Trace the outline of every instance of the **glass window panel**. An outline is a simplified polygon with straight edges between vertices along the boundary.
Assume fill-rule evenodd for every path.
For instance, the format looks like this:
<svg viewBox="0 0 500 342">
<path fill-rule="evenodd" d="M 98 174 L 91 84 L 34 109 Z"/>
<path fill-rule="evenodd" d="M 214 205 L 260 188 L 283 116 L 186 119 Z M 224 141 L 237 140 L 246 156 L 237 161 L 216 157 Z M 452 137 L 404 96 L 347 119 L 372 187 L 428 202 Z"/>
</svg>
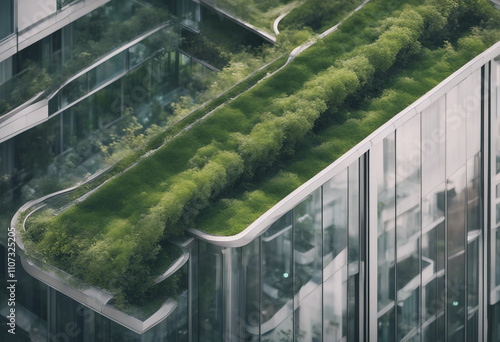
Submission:
<svg viewBox="0 0 500 342">
<path fill-rule="evenodd" d="M 466 118 L 467 114 L 466 105 L 467 82 L 462 82 L 448 92 L 446 96 L 446 171 L 447 175 L 452 175 L 461 167 L 465 164 L 466 158 Z"/>
<path fill-rule="evenodd" d="M 491 129 L 492 161 L 494 160 L 495 165 L 493 168 L 492 172 L 499 174 L 500 172 L 500 63 L 497 61 L 492 61 L 491 64 L 491 108 L 492 112 L 491 119 Z"/>
<path fill-rule="evenodd" d="M 481 69 L 478 69 L 467 78 L 467 95 L 466 99 L 467 107 L 467 157 L 468 159 L 480 152 L 481 140 L 481 107 L 482 103 L 481 98 L 482 97 L 481 90 Z"/>
<path fill-rule="evenodd" d="M 467 326 L 467 342 L 478 342 L 478 335 L 479 327 L 478 314 L 476 311 L 475 313 L 471 315 L 468 319 Z"/>
<path fill-rule="evenodd" d="M 314 289 L 314 285 L 321 284 L 322 280 L 322 218 L 321 195 L 321 187 L 315 191 L 306 199 L 295 207 L 294 212 L 294 288 L 297 304 Z"/>
<path fill-rule="evenodd" d="M 273 342 L 277 341 L 282 342 L 293 342 L 293 314 L 276 323 L 272 325 L 263 325 L 261 333 L 262 334 L 261 338 L 261 342 Z"/>
<path fill-rule="evenodd" d="M 300 304 L 298 308 L 296 309 L 294 314 L 295 342 L 309 342 L 322 341 L 322 313 L 319 309 L 322 304 L 322 286 L 317 286 Z"/>
<path fill-rule="evenodd" d="M 259 341 L 260 331 L 259 333 L 260 325 L 260 264 L 260 238 L 257 238 L 247 245 L 242 247 L 242 268 L 240 286 L 240 297 L 245 306 L 241 311 L 242 319 L 244 325 L 240 331 L 241 341 Z"/>
<path fill-rule="evenodd" d="M 394 274 L 395 262 L 395 157 L 394 134 L 392 134 L 372 149 L 374 163 L 373 168 L 373 174 L 376 182 L 377 190 L 377 251 L 378 311 L 387 310 L 387 306 L 394 305 L 395 293 L 395 272 Z M 394 325 L 394 322 L 387 322 L 383 321 L 382 326 L 386 327 L 390 325 Z M 384 315 L 385 319 L 393 319 L 394 313 L 391 315 Z M 390 333 L 389 329 L 386 333 Z M 394 339 L 393 334 L 391 339 Z"/>
<path fill-rule="evenodd" d="M 358 273 L 359 265 L 359 215 L 360 210 L 359 195 L 359 160 L 349 166 L 349 270 L 350 275 L 353 274 Z"/>
<path fill-rule="evenodd" d="M 441 184 L 445 182 L 445 112 L 446 107 L 445 97 L 442 97 L 424 110 L 422 113 L 422 194 L 426 195 Z"/>
<path fill-rule="evenodd" d="M 466 198 L 466 190 L 465 167 L 464 167 L 450 177 L 447 183 L 447 195 L 448 211 L 447 215 L 448 221 L 448 257 L 450 258 L 455 254 L 464 250 L 465 246 L 465 228 Z"/>
<path fill-rule="evenodd" d="M 290 223 L 292 219 L 292 212 L 290 211 L 281 219 L 276 222 L 268 229 L 274 232 L 269 238 L 262 237 L 262 293 L 261 316 L 261 334 L 264 335 L 269 331 L 275 329 L 285 318 L 293 314 L 293 289 L 292 258 L 292 231 L 290 228 Z"/>
<path fill-rule="evenodd" d="M 111 320 L 109 320 L 110 336 L 110 341 L 136 342 L 142 341 L 141 340 L 141 336 L 127 328 Z"/>
<path fill-rule="evenodd" d="M 0 12 L 0 40 L 8 36 L 14 32 L 14 0 L 0 0 L 0 8 L 2 9 Z"/>
<path fill-rule="evenodd" d="M 222 277 L 222 262 L 221 253 L 214 247 L 204 242 L 200 242 L 200 256 L 199 263 L 200 267 L 199 278 L 199 282 L 204 285 L 199 287 L 199 334 L 208 342 L 218 342 L 222 341 L 223 300 Z"/>
<path fill-rule="evenodd" d="M 500 253 L 497 252 L 494 256 L 496 268 L 496 277 L 495 275 L 496 281 L 496 286 L 500 285 Z M 497 229 L 495 234 L 496 236 L 496 245 L 496 251 L 500 251 L 500 229 Z"/>
<path fill-rule="evenodd" d="M 323 264 L 326 272 L 330 275 L 338 268 L 332 262 L 347 246 L 346 237 L 347 239 L 347 221 L 348 217 L 347 200 L 347 189 L 348 185 L 347 168 L 323 185 L 323 225 L 324 229 L 323 236 Z M 339 265 L 342 265 L 346 262 L 344 261 Z"/>
<path fill-rule="evenodd" d="M 465 296 L 465 254 L 462 253 L 454 256 L 454 257 L 448 260 L 448 283 L 447 290 L 448 314 L 447 318 L 448 334 L 449 338 L 453 337 L 454 342 L 464 341 L 464 328 L 466 315 Z"/>
<path fill-rule="evenodd" d="M 419 246 L 421 229 L 420 218 L 420 116 L 417 115 L 396 130 L 396 180 L 397 250 L 396 285 L 398 303 L 397 307 L 398 339 L 407 339 L 414 336 L 419 324 L 420 261 Z"/>
<path fill-rule="evenodd" d="M 467 219 L 468 225 L 467 230 L 469 233 L 469 238 L 473 238 L 473 234 L 478 234 L 481 228 L 481 212 L 480 207 L 481 185 L 481 158 L 479 153 L 467 162 L 467 168 Z"/>
<path fill-rule="evenodd" d="M 468 287 L 467 285 L 468 310 L 472 310 L 479 305 L 479 256 L 479 239 L 475 239 L 468 245 L 467 256 L 467 267 Z"/>
<path fill-rule="evenodd" d="M 142 63 L 148 56 L 146 56 L 146 47 L 143 43 L 138 43 L 129 48 L 129 68 L 132 68 Z"/>
<path fill-rule="evenodd" d="M 349 341 L 359 341 L 359 310 L 358 312 L 359 304 L 359 295 L 358 280 L 358 276 L 352 276 L 347 280 L 348 294 L 348 337 Z"/>
<path fill-rule="evenodd" d="M 391 342 L 395 341 L 394 333 L 395 325 L 395 320 L 394 309 L 392 308 L 386 313 L 382 316 L 378 318 L 378 341 L 382 341 Z"/>
<path fill-rule="evenodd" d="M 332 276 L 325 281 L 323 288 L 324 293 L 323 302 L 323 335 L 324 341 L 341 341 L 342 339 L 347 337 L 346 320 L 347 322 L 347 287 L 345 281 L 347 277 L 346 271 L 346 267 L 343 267 Z"/>
<path fill-rule="evenodd" d="M 193 246 L 190 249 L 190 260 L 189 258 L 190 276 L 189 289 L 191 297 L 191 318 L 190 316 L 191 324 L 191 335 L 192 341 L 198 341 L 199 337 L 199 272 L 200 268 L 199 261 L 199 247 L 198 242 L 195 242 Z"/>
</svg>

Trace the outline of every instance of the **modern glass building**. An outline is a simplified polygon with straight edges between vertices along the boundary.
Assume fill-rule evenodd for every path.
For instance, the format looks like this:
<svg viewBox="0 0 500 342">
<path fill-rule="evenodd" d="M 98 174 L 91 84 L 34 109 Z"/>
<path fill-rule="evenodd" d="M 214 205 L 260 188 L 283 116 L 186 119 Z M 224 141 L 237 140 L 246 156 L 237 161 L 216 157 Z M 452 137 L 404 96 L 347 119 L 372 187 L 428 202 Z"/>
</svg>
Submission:
<svg viewBox="0 0 500 342">
<path fill-rule="evenodd" d="M 38 264 L 21 257 L 16 258 L 18 282 L 23 284 L 17 291 L 17 341 L 116 341 L 251 342 L 388 341 L 500 341 L 500 165 L 500 43 L 496 43 L 381 127 L 332 164 L 284 199 L 239 234 L 231 237 L 218 237 L 191 230 L 191 237 L 179 244 L 180 256 L 155 282 L 157 287 L 170 286 L 175 294 L 163 299 L 159 309 L 122 312 L 112 294 L 82 283 L 48 265 Z M 118 48 L 104 58 L 80 71 L 44 100 L 48 116 L 58 117 L 55 129 L 61 152 L 77 126 L 91 125 L 93 104 L 105 91 L 116 92 L 121 114 L 124 90 L 134 82 L 127 83 L 128 73 L 146 60 L 145 55 L 154 50 L 154 44 L 148 45 L 150 37 L 171 32 L 171 26 L 165 24 Z M 172 49 L 159 67 L 174 70 L 185 60 L 185 66 L 193 63 Z M 4 325 L 9 322 L 8 292 L 0 300 L 0 311 Z M 11 24 L 1 18 L 0 36 L 12 34 Z M 36 206 L 46 198 L 24 205 L 21 210 Z M 5 329 L 0 329 L 1 341 L 10 338 Z M 6 275 L 8 265 L 2 262 L 1 273 Z M 79 106 L 89 117 L 77 116 Z M 7 249 L 1 248 L 3 261 L 7 259 Z M 18 239 L 18 248 L 24 249 L 23 241 Z M 185 17 L 190 24 L 195 15 Z M 99 120 L 114 120 L 101 115 Z M 65 2 L 56 2 L 64 10 Z M 11 154 L 5 146 L 4 156 Z"/>
</svg>

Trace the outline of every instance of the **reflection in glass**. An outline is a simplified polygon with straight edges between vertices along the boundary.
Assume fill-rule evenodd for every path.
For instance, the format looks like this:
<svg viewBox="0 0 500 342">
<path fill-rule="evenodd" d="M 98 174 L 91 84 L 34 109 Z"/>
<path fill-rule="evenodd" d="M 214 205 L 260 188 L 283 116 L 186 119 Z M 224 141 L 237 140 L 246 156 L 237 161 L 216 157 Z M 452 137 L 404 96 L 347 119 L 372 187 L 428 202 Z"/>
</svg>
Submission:
<svg viewBox="0 0 500 342">
<path fill-rule="evenodd" d="M 378 319 L 378 341 L 391 342 L 396 341 L 394 334 L 395 325 L 395 321 L 394 308 L 391 308 L 390 310 L 380 317 Z"/>
<path fill-rule="evenodd" d="M 349 166 L 349 238 L 349 266 L 350 275 L 358 272 L 359 268 L 359 231 L 360 225 L 359 215 L 360 211 L 359 192 L 359 162 L 357 161 Z"/>
<path fill-rule="evenodd" d="M 346 267 L 343 267 L 332 276 L 325 281 L 323 287 L 324 291 L 323 298 L 323 337 L 325 341 L 330 341 L 335 342 L 347 337 L 346 320 L 347 322 L 347 288 L 346 283 L 347 273 Z"/>
<path fill-rule="evenodd" d="M 482 98 L 481 89 L 481 69 L 478 69 L 470 75 L 466 80 L 467 84 L 467 95 L 466 99 L 467 111 L 467 159 L 468 159 L 480 152 L 481 144 L 481 103 L 482 105 L 481 96 Z"/>
<path fill-rule="evenodd" d="M 333 261 L 347 246 L 346 240 L 347 234 L 347 170 L 344 170 L 329 181 L 323 185 L 323 225 L 324 229 L 323 236 L 323 260 L 325 271 L 329 276 L 335 272 Z M 344 260 L 341 264 L 344 264 Z"/>
<path fill-rule="evenodd" d="M 421 226 L 420 219 L 420 116 L 418 114 L 396 130 L 396 208 L 397 224 L 396 231 L 397 255 L 396 280 L 397 302 L 397 320 L 398 340 L 407 339 L 411 336 L 418 335 L 420 304 L 419 306 L 420 280 L 420 264 L 419 246 Z"/>
<path fill-rule="evenodd" d="M 199 287 L 199 335 L 204 337 L 204 341 L 211 342 L 222 342 L 222 316 L 223 312 L 222 307 L 222 296 L 223 292 L 222 285 L 222 262 L 221 253 L 214 247 L 200 240 L 199 245 L 200 256 L 204 256 L 199 258 L 199 283 L 204 285 Z"/>
<path fill-rule="evenodd" d="M 426 195 L 435 188 L 444 183 L 445 179 L 445 108 L 445 98 L 444 96 L 427 108 L 422 113 L 422 147 L 421 151 L 422 157 L 422 195 Z"/>
<path fill-rule="evenodd" d="M 322 283 L 322 225 L 321 188 L 319 188 L 294 208 L 294 233 L 293 237 L 294 241 L 294 262 L 295 272 L 294 283 L 295 299 L 299 305 L 302 300 L 318 285 Z"/>
<path fill-rule="evenodd" d="M 292 252 L 292 231 L 291 226 L 292 216 L 292 212 L 290 211 L 268 229 L 270 233 L 266 236 L 262 236 L 262 297 L 260 323 L 262 336 L 268 336 L 269 332 L 274 331 L 288 317 L 293 317 L 293 287 Z"/>
<path fill-rule="evenodd" d="M 377 260 L 378 269 L 377 273 L 378 285 L 378 311 L 387 310 L 387 306 L 394 306 L 395 292 L 395 216 L 395 155 L 394 134 L 392 134 L 372 149 L 374 164 L 372 167 L 377 183 L 377 251 L 378 255 Z M 384 322 L 381 326 L 387 327 L 394 324 L 394 322 Z M 388 320 L 394 317 L 394 313 L 392 309 L 393 314 L 383 316 Z M 390 333 L 390 330 L 383 334 Z"/>
<path fill-rule="evenodd" d="M 14 32 L 14 0 L 0 0 L 0 8 L 2 9 L 0 12 L 0 41 Z"/>
<path fill-rule="evenodd" d="M 245 341 L 258 341 L 260 334 L 260 263 L 258 261 L 260 257 L 260 238 L 254 240 L 249 244 L 242 247 L 242 257 L 240 287 L 240 302 L 243 302 L 244 308 L 241 313 L 242 317 L 241 321 L 245 323 L 240 332 L 241 339 Z"/>
<path fill-rule="evenodd" d="M 465 167 L 464 167 L 447 180 L 447 200 L 448 210 L 447 214 L 448 222 L 448 258 L 452 257 L 455 254 L 464 251 L 465 245 L 465 224 L 466 202 L 466 190 Z"/>
<path fill-rule="evenodd" d="M 282 342 L 293 342 L 293 315 L 289 315 L 291 316 L 286 317 L 278 324 L 274 327 L 269 330 L 265 331 L 263 329 L 262 333 L 261 342 L 273 342 L 277 341 Z"/>
<path fill-rule="evenodd" d="M 294 315 L 295 337 L 295 342 L 311 342 L 322 341 L 322 313 L 320 309 L 322 304 L 322 286 L 317 286 L 315 290 L 308 295 L 301 303 L 299 307 L 295 311 Z"/>
<path fill-rule="evenodd" d="M 467 148 L 466 143 L 466 119 L 467 115 L 466 100 L 467 82 L 463 81 L 449 91 L 446 95 L 446 172 L 447 176 L 454 174 L 459 168 L 465 164 Z"/>
</svg>

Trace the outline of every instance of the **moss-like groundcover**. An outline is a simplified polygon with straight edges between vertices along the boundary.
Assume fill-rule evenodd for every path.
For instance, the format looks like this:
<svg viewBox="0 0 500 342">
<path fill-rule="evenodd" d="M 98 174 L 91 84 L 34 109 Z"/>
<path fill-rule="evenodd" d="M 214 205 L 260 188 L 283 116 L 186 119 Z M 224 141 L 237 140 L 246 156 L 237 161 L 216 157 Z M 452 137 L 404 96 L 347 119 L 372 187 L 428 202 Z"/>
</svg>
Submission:
<svg viewBox="0 0 500 342">
<path fill-rule="evenodd" d="M 130 300 L 139 300 L 148 294 L 143 279 L 149 275 L 148 266 L 157 255 L 161 241 L 181 235 L 187 227 L 201 227 L 207 231 L 225 235 L 237 233 L 292 190 L 350 148 L 392 116 L 464 63 L 500 38 L 499 16 L 486 0 L 457 0 L 399 1 L 373 0 L 368 5 L 345 22 L 338 31 L 309 49 L 278 74 L 264 81 L 173 140 L 121 176 L 113 179 L 84 201 L 55 216 L 41 215 L 30 221 L 26 236 L 27 248 L 33 248 L 49 262 L 93 284 L 124 293 Z M 283 160 L 295 155 L 295 159 L 285 167 Z M 120 288 L 115 288 L 117 273 L 121 277 Z"/>
</svg>

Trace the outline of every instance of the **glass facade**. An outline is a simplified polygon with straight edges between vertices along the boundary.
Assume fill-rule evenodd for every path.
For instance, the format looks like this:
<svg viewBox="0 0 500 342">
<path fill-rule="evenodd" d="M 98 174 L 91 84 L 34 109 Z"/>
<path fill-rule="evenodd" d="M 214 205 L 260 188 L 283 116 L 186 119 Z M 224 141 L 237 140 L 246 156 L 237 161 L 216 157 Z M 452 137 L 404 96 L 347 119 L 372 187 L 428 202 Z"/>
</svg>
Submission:
<svg viewBox="0 0 500 342">
<path fill-rule="evenodd" d="M 0 11 L 0 41 L 14 33 L 14 0 L 0 0 L 0 7 L 3 11 Z"/>
</svg>

